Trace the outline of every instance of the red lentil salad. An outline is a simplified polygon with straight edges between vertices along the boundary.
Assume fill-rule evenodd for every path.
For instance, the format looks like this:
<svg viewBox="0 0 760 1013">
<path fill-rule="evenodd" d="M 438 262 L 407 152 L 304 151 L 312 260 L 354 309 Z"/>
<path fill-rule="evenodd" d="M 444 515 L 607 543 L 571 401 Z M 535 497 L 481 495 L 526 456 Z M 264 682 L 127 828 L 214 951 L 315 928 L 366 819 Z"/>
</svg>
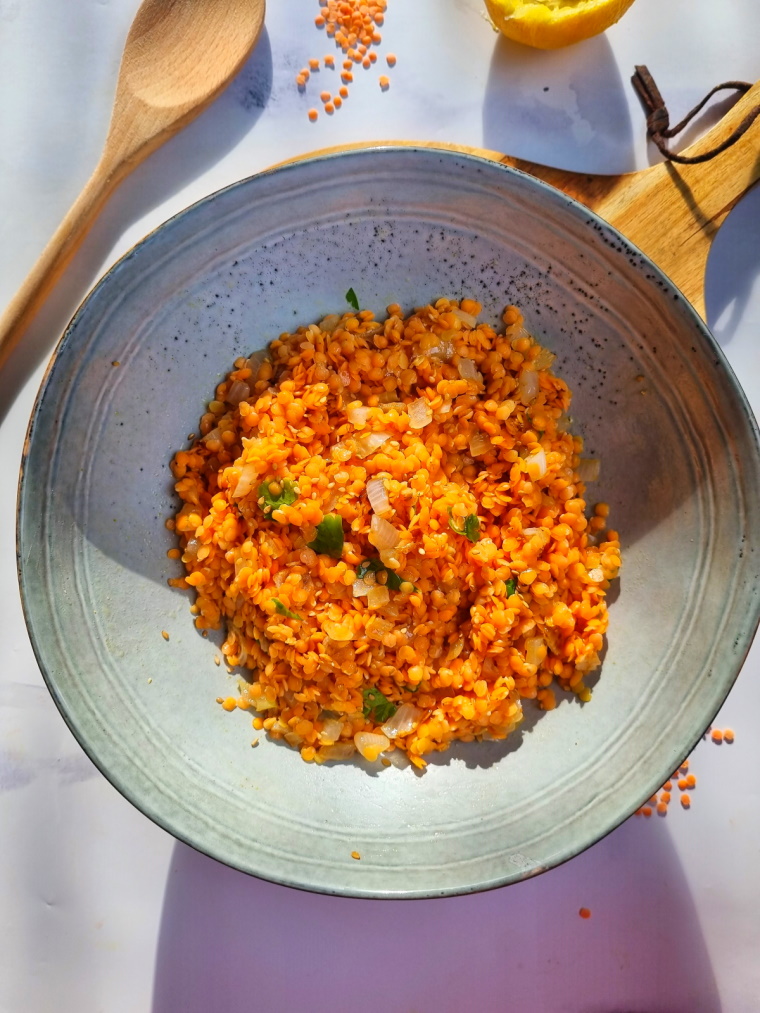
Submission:
<svg viewBox="0 0 760 1013">
<path fill-rule="evenodd" d="M 353 757 L 424 768 L 427 755 L 457 741 L 502 740 L 520 725 L 525 699 L 548 711 L 556 706 L 556 688 L 590 700 L 585 677 L 597 667 L 609 616 L 604 597 L 621 564 L 618 534 L 607 528 L 608 505 L 599 502 L 586 515 L 585 484 L 597 477 L 599 463 L 582 457 L 582 439 L 568 432 L 571 391 L 551 370 L 554 356 L 527 332 L 519 309 L 507 306 L 500 331 L 477 319 L 483 309 L 476 301 L 440 299 L 406 315 L 395 303 L 381 322 L 348 291 L 353 310 L 279 336 L 264 353 L 237 360 L 203 415 L 198 438 L 171 461 L 181 507 L 167 525 L 176 531 L 185 575 L 169 583 L 195 592 L 195 625 L 199 630 L 227 629 L 222 651 L 229 665 L 250 671 L 235 697 L 219 698 L 226 708 L 252 712 L 254 726 L 298 749 L 305 761 L 347 760 Z"/>
</svg>

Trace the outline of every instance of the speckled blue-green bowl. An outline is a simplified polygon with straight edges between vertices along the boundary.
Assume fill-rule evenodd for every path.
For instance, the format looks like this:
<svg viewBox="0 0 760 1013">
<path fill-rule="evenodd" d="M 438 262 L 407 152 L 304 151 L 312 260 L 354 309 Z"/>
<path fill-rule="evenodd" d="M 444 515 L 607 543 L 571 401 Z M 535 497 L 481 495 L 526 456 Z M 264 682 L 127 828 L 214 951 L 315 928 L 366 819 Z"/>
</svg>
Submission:
<svg viewBox="0 0 760 1013">
<path fill-rule="evenodd" d="M 612 229 L 561 193 L 511 169 L 451 152 L 387 148 L 319 158 L 258 175 L 211 196 L 166 223 L 121 260 L 91 293 L 67 330 L 35 407 L 20 493 L 19 525 L 20 581 L 32 641 L 51 693 L 80 743 L 114 785 L 148 816 L 183 840 L 230 865 L 274 881 L 326 892 L 379 897 L 416 897 L 473 891 L 522 879 L 570 858 L 622 821 L 657 787 L 697 740 L 729 691 L 747 651 L 758 620 L 758 547 L 760 479 L 757 429 L 741 390 L 715 342 L 692 309 L 656 268 Z M 163 525 L 174 505 L 168 462 L 196 426 L 206 401 L 235 358 L 260 348 L 280 332 L 343 308 L 348 286 L 378 313 L 393 300 L 408 308 L 445 295 L 476 297 L 493 323 L 510 301 L 521 305 L 530 328 L 558 355 L 556 367 L 575 391 L 573 418 L 603 469 L 596 496 L 610 502 L 612 524 L 621 532 L 624 560 L 618 598 L 612 603 L 608 650 L 590 705 L 569 701 L 541 716 L 528 704 L 524 728 L 506 743 L 461 744 L 433 760 L 425 774 L 373 765 L 305 765 L 296 752 L 266 740 L 252 750 L 250 715 L 226 713 L 213 702 L 237 681 L 212 663 L 216 645 L 196 634 L 187 597 L 166 585 L 180 567 L 166 558 L 173 538 Z"/>
</svg>

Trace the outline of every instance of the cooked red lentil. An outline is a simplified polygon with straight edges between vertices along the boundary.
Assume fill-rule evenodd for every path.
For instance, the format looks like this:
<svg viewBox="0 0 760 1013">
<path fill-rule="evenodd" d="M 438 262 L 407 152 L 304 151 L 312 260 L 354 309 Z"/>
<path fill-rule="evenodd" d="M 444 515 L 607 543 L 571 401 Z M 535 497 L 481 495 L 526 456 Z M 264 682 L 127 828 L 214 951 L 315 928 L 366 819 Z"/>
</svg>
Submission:
<svg viewBox="0 0 760 1013">
<path fill-rule="evenodd" d="M 457 740 L 504 739 L 522 720 L 522 699 L 535 700 L 545 711 L 555 707 L 554 685 L 590 700 L 584 677 L 597 667 L 608 621 L 605 594 L 621 563 L 618 535 L 606 530 L 608 507 L 600 503 L 587 519 L 584 481 L 596 476 L 597 462 L 581 459 L 582 440 L 567 431 L 570 390 L 549 370 L 554 357 L 528 334 L 515 306 L 504 311 L 505 333 L 477 321 L 478 302 L 441 300 L 405 316 L 396 304 L 381 323 L 367 310 L 331 316 L 272 342 L 267 357 L 242 358 L 216 391 L 191 449 L 177 452 L 171 465 L 183 505 L 170 525 L 178 533 L 186 575 L 169 583 L 196 591 L 195 624 L 201 631 L 226 625 L 223 653 L 230 665 L 250 669 L 253 681 L 221 705 L 254 710 L 254 725 L 300 749 L 307 760 L 348 759 L 355 753 L 425 766 L 424 756 Z"/>
</svg>

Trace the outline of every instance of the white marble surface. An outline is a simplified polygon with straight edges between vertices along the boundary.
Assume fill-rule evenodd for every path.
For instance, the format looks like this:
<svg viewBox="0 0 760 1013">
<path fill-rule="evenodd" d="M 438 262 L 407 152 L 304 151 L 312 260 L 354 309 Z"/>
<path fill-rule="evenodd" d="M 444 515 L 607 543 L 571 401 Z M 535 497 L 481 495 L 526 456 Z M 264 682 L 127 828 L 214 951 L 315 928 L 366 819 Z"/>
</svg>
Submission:
<svg viewBox="0 0 760 1013">
<path fill-rule="evenodd" d="M 632 819 L 584 855 L 532 881 L 485 895 L 430 902 L 362 902 L 306 895 L 243 877 L 178 844 L 128 805 L 87 761 L 45 691 L 24 627 L 15 577 L 14 530 L 16 479 L 26 424 L 48 354 L 77 302 L 109 264 L 160 221 L 210 191 L 291 155 L 333 143 L 378 138 L 440 139 L 485 146 L 556 165 L 592 171 L 626 171 L 649 163 L 642 114 L 628 82 L 634 63 L 648 64 L 677 117 L 719 80 L 760 78 L 760 7 L 755 0 L 638 0 L 624 19 L 604 36 L 563 52 L 537 54 L 495 36 L 483 17 L 481 0 L 389 0 L 382 50 L 399 56 L 387 94 L 376 86 L 383 64 L 358 78 L 342 111 L 311 125 L 305 116 L 318 88 L 300 97 L 292 79 L 307 57 L 328 52 L 327 41 L 313 26 L 318 0 L 270 0 L 266 31 L 242 75 L 212 108 L 122 185 L 0 382 L 0 601 L 0 1009 L 1 1013 L 287 1011 L 458 1013 L 465 1010 L 672 1013 L 760 1010 L 760 789 L 756 780 L 760 750 L 752 728 L 760 713 L 760 651 L 756 645 L 717 723 L 737 730 L 733 747 L 700 743 L 691 762 L 699 780 L 690 812 L 674 809 L 665 819 Z M 139 0 L 0 0 L 0 304 L 7 303 L 94 165 L 105 134 L 120 51 Z M 760 401 L 760 187 L 735 208 L 716 240 L 707 274 L 709 320 L 758 413 Z M 588 922 L 577 917 L 581 905 L 593 910 Z"/>
</svg>

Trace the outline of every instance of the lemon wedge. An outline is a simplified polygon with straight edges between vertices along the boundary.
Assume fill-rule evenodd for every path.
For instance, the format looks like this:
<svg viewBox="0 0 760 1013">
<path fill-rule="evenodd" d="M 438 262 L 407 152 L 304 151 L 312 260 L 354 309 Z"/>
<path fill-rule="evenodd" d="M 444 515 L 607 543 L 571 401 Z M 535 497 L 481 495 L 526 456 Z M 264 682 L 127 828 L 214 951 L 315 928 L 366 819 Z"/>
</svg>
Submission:
<svg viewBox="0 0 760 1013">
<path fill-rule="evenodd" d="M 568 46 L 603 32 L 620 19 L 632 4 L 634 0 L 485 0 L 488 12 L 494 24 L 504 35 L 512 40 L 535 48 L 554 49 Z"/>
</svg>

